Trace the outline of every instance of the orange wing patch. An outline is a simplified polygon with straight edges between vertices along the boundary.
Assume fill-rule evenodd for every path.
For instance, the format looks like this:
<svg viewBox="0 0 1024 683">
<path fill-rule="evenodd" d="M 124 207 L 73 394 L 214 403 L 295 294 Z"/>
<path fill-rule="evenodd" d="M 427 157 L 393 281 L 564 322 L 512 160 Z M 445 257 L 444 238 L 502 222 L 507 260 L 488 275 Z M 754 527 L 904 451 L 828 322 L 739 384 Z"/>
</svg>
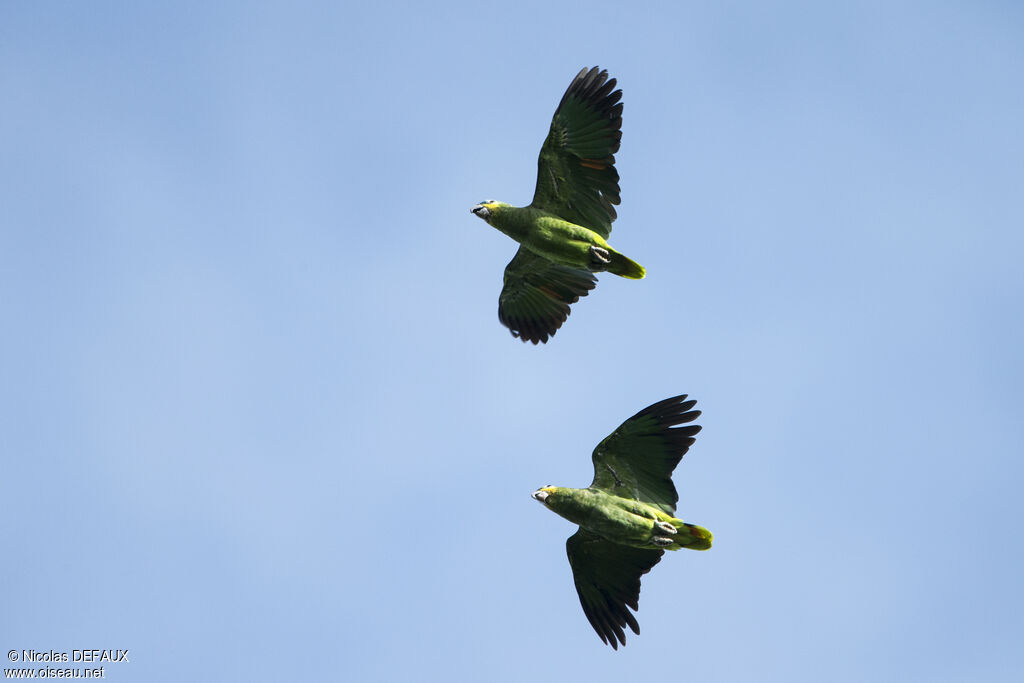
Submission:
<svg viewBox="0 0 1024 683">
<path fill-rule="evenodd" d="M 559 298 L 556 292 L 547 285 L 542 285 L 537 288 L 542 292 L 550 298 L 556 300 Z"/>
<path fill-rule="evenodd" d="M 587 159 L 581 159 L 580 164 L 585 167 L 596 170 L 603 170 L 607 168 L 607 164 L 599 160 Z"/>
</svg>

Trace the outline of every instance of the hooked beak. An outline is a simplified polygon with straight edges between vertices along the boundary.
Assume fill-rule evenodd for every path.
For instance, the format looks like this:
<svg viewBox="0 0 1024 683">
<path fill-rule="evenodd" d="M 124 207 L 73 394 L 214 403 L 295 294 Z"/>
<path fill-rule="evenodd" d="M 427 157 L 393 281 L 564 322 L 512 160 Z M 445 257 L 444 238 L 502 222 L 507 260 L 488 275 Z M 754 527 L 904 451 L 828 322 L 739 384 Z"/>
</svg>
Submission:
<svg viewBox="0 0 1024 683">
<path fill-rule="evenodd" d="M 549 495 L 548 491 L 541 490 L 533 492 L 532 497 L 536 500 L 543 503 L 545 502 Z"/>
</svg>

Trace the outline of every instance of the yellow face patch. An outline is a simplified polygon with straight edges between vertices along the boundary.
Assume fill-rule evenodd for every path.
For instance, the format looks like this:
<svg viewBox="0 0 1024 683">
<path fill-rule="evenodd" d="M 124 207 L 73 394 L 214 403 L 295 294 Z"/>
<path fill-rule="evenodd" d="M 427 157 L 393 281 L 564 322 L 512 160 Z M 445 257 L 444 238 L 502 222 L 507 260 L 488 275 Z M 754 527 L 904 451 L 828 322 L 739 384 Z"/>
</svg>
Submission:
<svg viewBox="0 0 1024 683">
<path fill-rule="evenodd" d="M 540 491 L 546 492 L 550 494 L 555 492 L 557 487 L 553 486 L 547 486 L 541 488 Z"/>
</svg>

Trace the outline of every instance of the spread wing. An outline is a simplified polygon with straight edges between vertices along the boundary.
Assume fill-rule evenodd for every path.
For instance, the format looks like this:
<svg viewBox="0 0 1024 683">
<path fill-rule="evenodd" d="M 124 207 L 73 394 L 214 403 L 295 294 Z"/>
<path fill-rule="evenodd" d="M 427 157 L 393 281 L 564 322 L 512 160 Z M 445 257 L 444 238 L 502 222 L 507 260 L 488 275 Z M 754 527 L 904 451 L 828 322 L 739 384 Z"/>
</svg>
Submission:
<svg viewBox="0 0 1024 683">
<path fill-rule="evenodd" d="M 579 72 L 566 91 L 553 117 L 550 129 L 539 156 L 537 184 L 532 206 L 549 212 L 569 221 L 588 228 L 608 239 L 616 214 L 614 206 L 620 203 L 620 193 L 614 155 L 620 147 L 622 117 L 621 90 L 614 90 L 617 80 L 608 78 L 608 72 L 594 67 Z"/>
<path fill-rule="evenodd" d="M 603 642 L 617 649 L 619 643 L 626 645 L 624 627 L 628 625 L 634 633 L 639 634 L 639 625 L 627 606 L 637 611 L 641 584 L 639 579 L 660 561 L 664 551 L 657 549 L 644 549 L 612 543 L 593 533 L 581 529 L 567 539 L 566 548 L 580 602 L 586 617 Z"/>
<path fill-rule="evenodd" d="M 509 328 L 513 336 L 532 343 L 545 342 L 560 328 L 570 314 L 570 305 L 593 289 L 596 283 L 595 277 L 586 271 L 572 268 L 549 261 L 521 247 L 505 269 L 503 288 L 499 297 L 498 317 L 502 324 Z"/>
<path fill-rule="evenodd" d="M 691 422 L 700 415 L 700 411 L 690 409 L 697 403 L 683 394 L 651 405 L 627 420 L 597 446 L 592 455 L 595 473 L 591 487 L 605 490 L 616 495 L 657 505 L 667 514 L 674 514 L 678 495 L 671 478 L 672 472 L 692 444 L 701 427 L 696 425 L 681 427 L 673 426 Z"/>
</svg>

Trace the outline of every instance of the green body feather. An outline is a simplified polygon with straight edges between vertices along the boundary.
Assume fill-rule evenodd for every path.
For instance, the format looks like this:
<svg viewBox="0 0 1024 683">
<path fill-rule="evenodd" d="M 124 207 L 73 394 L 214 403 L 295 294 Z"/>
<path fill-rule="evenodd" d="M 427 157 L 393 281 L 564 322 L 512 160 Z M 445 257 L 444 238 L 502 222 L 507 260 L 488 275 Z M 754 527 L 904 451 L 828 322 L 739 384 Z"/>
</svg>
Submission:
<svg viewBox="0 0 1024 683">
<path fill-rule="evenodd" d="M 708 530 L 685 522 L 663 512 L 660 508 L 647 503 L 614 495 L 599 489 L 581 489 L 558 487 L 548 487 L 549 495 L 545 502 L 551 510 L 584 529 L 614 543 L 639 548 L 673 550 L 685 548 L 696 550 L 706 550 L 711 547 L 713 536 Z M 664 532 L 655 533 L 655 521 L 669 522 L 678 530 L 671 546 L 659 546 L 652 541 L 655 536 L 666 537 Z"/>
<path fill-rule="evenodd" d="M 627 278 L 640 279 L 646 274 L 643 267 L 629 259 L 609 245 L 605 238 L 593 230 L 570 222 L 548 212 L 534 207 L 514 207 L 507 204 L 495 202 L 489 205 L 491 212 L 486 222 L 518 242 L 533 253 L 555 263 L 578 269 L 593 270 L 593 259 L 590 248 L 595 246 L 607 251 L 612 261 L 608 266 L 608 271 Z"/>
</svg>

